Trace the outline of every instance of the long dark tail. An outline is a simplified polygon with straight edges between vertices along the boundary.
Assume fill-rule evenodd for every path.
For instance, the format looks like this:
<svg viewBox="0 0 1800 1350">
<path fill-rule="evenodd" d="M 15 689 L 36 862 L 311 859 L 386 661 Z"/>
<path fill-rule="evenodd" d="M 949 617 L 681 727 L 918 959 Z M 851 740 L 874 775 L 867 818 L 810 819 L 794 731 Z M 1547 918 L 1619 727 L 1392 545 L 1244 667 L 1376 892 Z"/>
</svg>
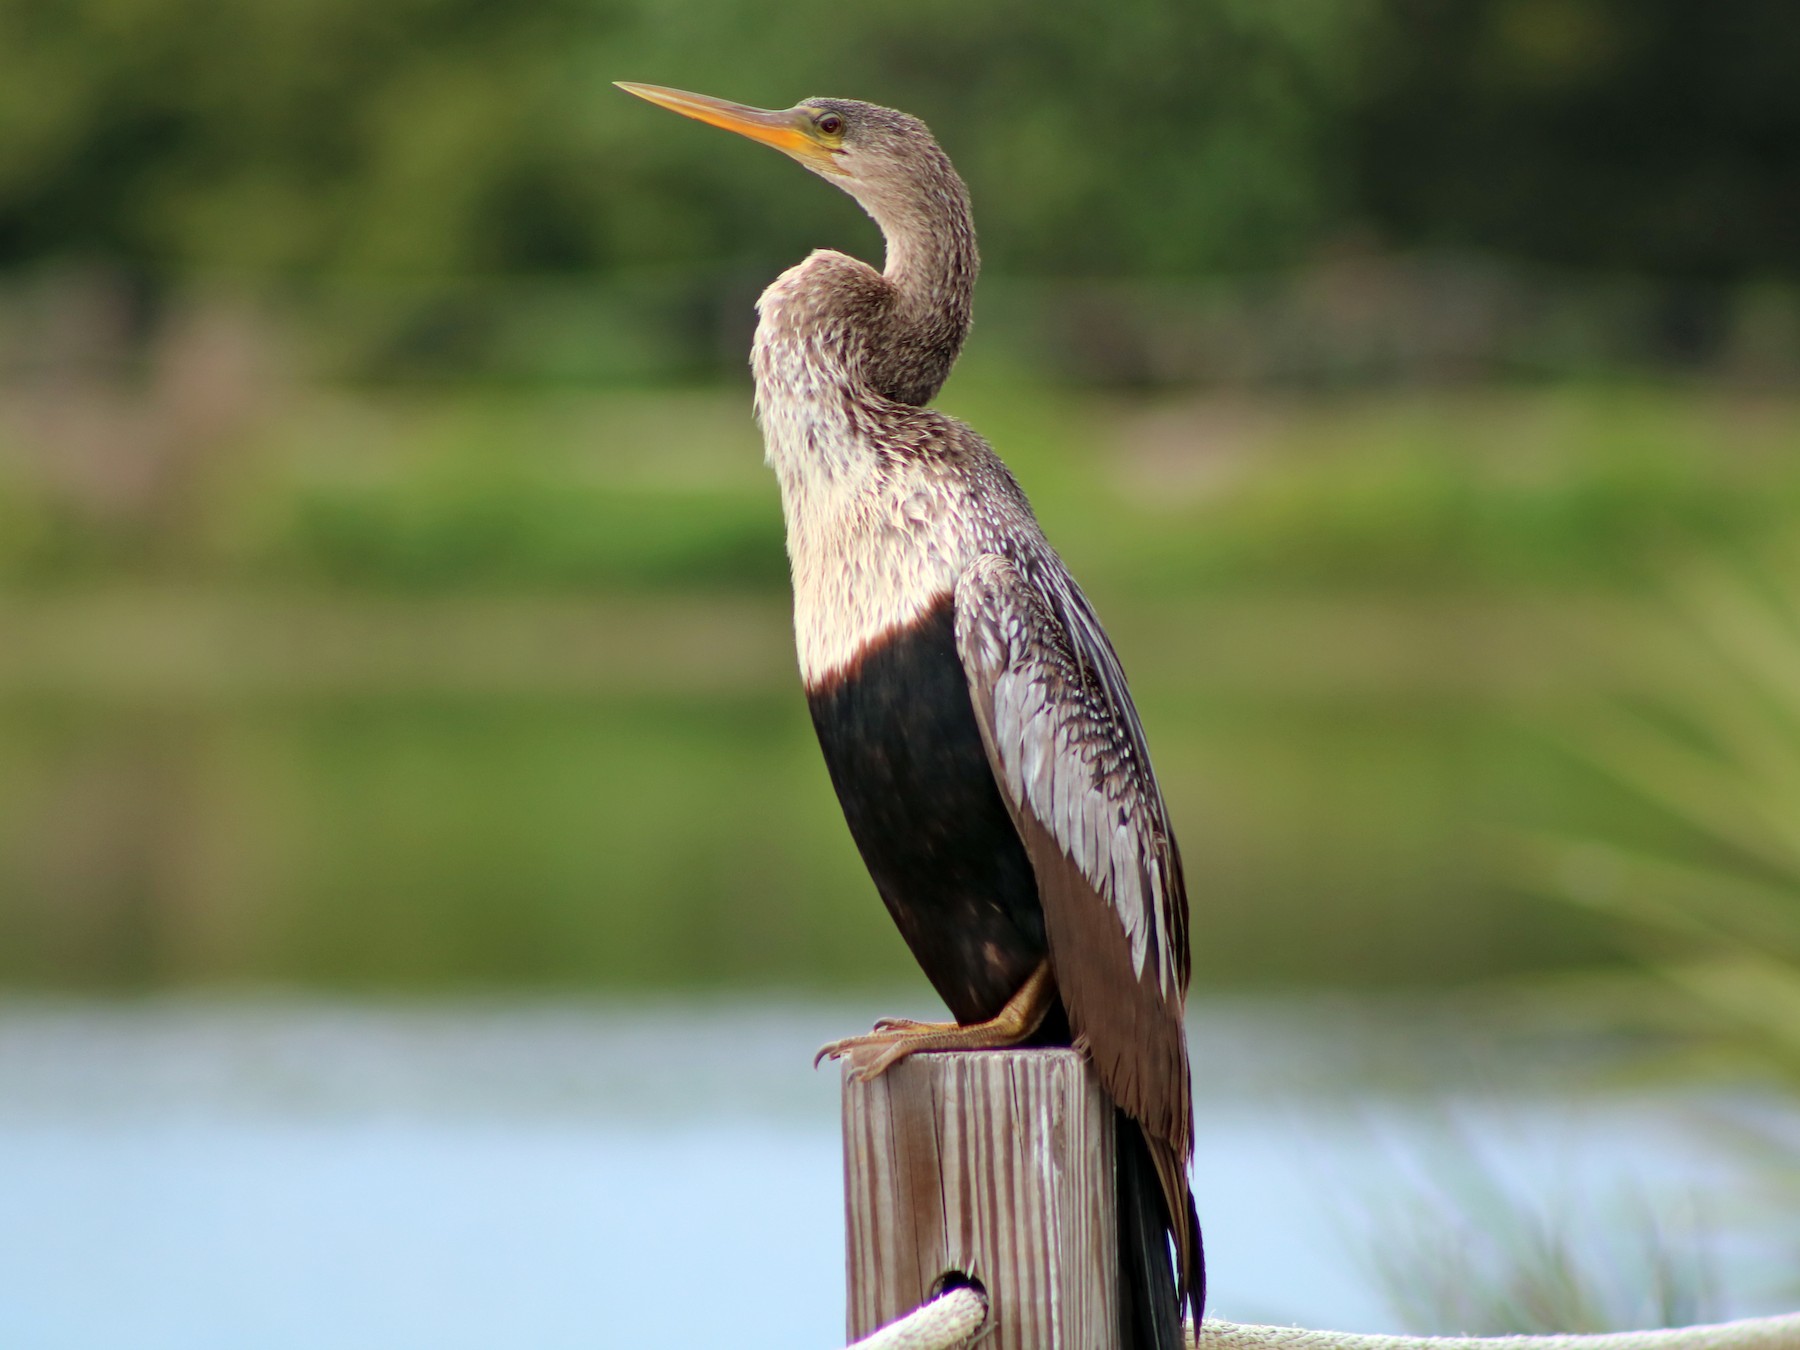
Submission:
<svg viewBox="0 0 1800 1350">
<path fill-rule="evenodd" d="M 1139 1124 L 1120 1110 L 1115 1115 L 1117 1213 L 1120 1286 L 1121 1345 L 1127 1350 L 1184 1350 L 1183 1303 L 1197 1329 L 1203 1318 L 1205 1291 L 1204 1261 L 1197 1215 L 1186 1187 L 1181 1187 L 1184 1234 L 1177 1235 L 1151 1148 Z M 1180 1289 L 1171 1243 L 1192 1252 L 1192 1270 L 1186 1271 L 1187 1289 Z"/>
</svg>

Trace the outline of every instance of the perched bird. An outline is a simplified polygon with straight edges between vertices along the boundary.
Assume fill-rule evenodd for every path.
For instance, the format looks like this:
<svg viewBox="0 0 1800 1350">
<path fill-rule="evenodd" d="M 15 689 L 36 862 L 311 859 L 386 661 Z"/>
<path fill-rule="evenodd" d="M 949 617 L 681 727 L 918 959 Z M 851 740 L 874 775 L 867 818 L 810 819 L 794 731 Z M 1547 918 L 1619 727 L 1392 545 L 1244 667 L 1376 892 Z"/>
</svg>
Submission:
<svg viewBox="0 0 1800 1350">
<path fill-rule="evenodd" d="M 833 250 L 816 250 L 762 293 L 753 354 L 757 414 L 780 486 L 793 576 L 798 660 L 823 754 L 854 840 L 902 936 L 956 1020 L 939 1024 L 892 1019 L 821 1050 L 871 1077 L 916 1051 L 1072 1043 L 1086 1049 L 1116 1110 L 1123 1344 L 1165 1350 L 1181 1346 L 1183 1304 L 1198 1327 L 1205 1295 L 1201 1236 L 1188 1182 L 1193 1114 L 1182 1011 L 1190 969 L 1182 862 L 1117 654 L 1005 465 L 970 427 L 926 406 L 946 379 L 968 332 L 978 259 L 967 188 L 923 122 L 895 110 L 840 98 L 811 98 L 786 111 L 766 111 L 654 85 L 619 85 L 654 104 L 778 148 L 859 201 L 886 237 L 884 271 Z"/>
</svg>

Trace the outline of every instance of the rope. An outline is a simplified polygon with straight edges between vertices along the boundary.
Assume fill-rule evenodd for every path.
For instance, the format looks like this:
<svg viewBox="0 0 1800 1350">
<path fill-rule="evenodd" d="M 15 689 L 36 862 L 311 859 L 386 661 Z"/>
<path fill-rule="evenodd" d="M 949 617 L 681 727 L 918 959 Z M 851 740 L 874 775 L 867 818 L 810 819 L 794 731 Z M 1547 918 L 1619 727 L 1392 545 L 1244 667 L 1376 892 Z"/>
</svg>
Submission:
<svg viewBox="0 0 1800 1350">
<path fill-rule="evenodd" d="M 1187 1342 L 1198 1350 L 1800 1350 L 1800 1312 L 1717 1324 L 1633 1332 L 1468 1338 L 1386 1336 L 1234 1323 L 1209 1318 L 1197 1339 L 1190 1335 Z M 980 1290 L 964 1286 L 942 1295 L 851 1346 L 846 1350 L 959 1350 L 980 1332 L 987 1320 L 988 1300 Z"/>
<path fill-rule="evenodd" d="M 1209 1318 L 1197 1340 L 1189 1339 L 1200 1350 L 1800 1350 L 1800 1312 L 1717 1324 L 1634 1332 L 1470 1338 L 1441 1338 L 1384 1336 L 1307 1330 L 1300 1328 L 1236 1324 Z"/>
<path fill-rule="evenodd" d="M 846 1350 L 960 1350 L 980 1331 L 987 1318 L 988 1302 L 985 1294 L 978 1289 L 964 1286 L 951 1290 L 850 1346 Z"/>
</svg>

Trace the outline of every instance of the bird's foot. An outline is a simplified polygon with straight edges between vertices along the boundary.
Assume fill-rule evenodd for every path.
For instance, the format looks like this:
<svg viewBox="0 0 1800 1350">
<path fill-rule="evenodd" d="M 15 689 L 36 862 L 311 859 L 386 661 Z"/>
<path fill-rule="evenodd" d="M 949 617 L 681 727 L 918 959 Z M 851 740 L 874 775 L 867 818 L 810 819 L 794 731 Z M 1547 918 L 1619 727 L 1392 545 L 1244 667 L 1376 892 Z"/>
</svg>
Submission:
<svg viewBox="0 0 1800 1350">
<path fill-rule="evenodd" d="M 884 1017 L 876 1020 L 871 1033 L 834 1040 L 820 1049 L 815 1057 L 814 1067 L 827 1058 L 849 1057 L 854 1068 L 873 1062 L 878 1054 L 904 1039 L 951 1033 L 960 1029 L 956 1022 L 925 1022 L 903 1017 Z M 877 1069 L 867 1076 L 873 1076 L 881 1071 Z"/>
<path fill-rule="evenodd" d="M 923 1050 L 952 1048 L 958 1032 L 968 1030 L 955 1023 L 922 1023 L 897 1018 L 880 1020 L 872 1032 L 835 1040 L 822 1047 L 815 1056 L 815 1068 L 826 1059 L 848 1059 L 854 1078 L 861 1081 L 876 1077 L 905 1057 Z"/>
<path fill-rule="evenodd" d="M 1039 966 L 997 1016 L 985 1022 L 970 1024 L 917 1022 L 906 1018 L 880 1018 L 872 1032 L 827 1043 L 815 1057 L 815 1067 L 826 1059 L 848 1058 L 853 1080 L 870 1081 L 912 1054 L 937 1051 L 1011 1048 L 1033 1035 L 1054 999 L 1054 984 L 1047 960 Z"/>
</svg>

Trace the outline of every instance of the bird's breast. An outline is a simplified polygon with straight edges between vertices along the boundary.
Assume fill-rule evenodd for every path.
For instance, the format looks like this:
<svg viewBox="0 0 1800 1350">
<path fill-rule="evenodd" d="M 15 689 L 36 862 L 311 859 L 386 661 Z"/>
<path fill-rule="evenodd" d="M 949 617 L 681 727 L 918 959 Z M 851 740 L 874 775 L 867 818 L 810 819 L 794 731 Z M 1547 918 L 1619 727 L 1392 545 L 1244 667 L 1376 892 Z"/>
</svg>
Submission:
<svg viewBox="0 0 1800 1350">
<path fill-rule="evenodd" d="M 912 622 L 950 595 L 975 549 L 962 494 L 954 481 L 884 450 L 885 421 L 813 369 L 770 352 L 770 363 L 758 365 L 758 410 L 768 458 L 780 485 L 794 587 L 797 652 L 803 678 L 813 684 L 852 665 L 872 642 Z"/>
<path fill-rule="evenodd" d="M 854 667 L 867 651 L 948 602 L 970 557 L 970 548 L 948 504 L 915 493 L 873 490 L 847 500 L 784 490 L 794 588 L 796 649 L 803 678 L 811 688 Z"/>
</svg>

